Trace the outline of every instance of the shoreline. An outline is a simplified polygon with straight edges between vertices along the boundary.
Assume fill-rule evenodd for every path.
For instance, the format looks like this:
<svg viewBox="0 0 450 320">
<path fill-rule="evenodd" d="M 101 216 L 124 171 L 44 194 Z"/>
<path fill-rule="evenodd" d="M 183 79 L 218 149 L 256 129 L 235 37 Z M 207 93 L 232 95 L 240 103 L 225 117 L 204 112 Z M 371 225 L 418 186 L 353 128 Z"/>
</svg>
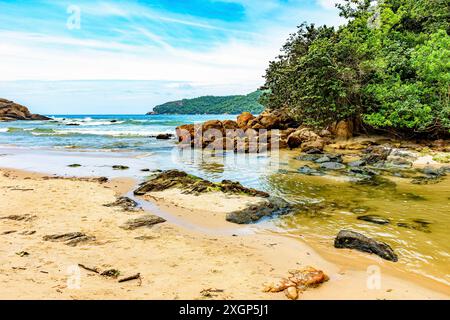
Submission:
<svg viewBox="0 0 450 320">
<path fill-rule="evenodd" d="M 261 230 L 242 236 L 204 234 L 198 230 L 190 230 L 169 221 L 152 227 L 127 231 L 118 228 L 122 220 L 142 214 L 104 207 L 105 203 L 129 192 L 136 181 L 128 179 L 113 179 L 106 185 L 80 178 L 43 179 L 43 174 L 0 168 L 1 175 L 0 180 L 2 211 L 11 214 L 24 214 L 28 211 L 35 216 L 30 222 L 10 221 L 0 224 L 2 233 L 8 229 L 35 228 L 36 234 L 24 236 L 16 232 L 0 236 L 5 238 L 0 250 L 9 259 L 1 264 L 0 282 L 10 289 L 3 291 L 0 299 L 48 298 L 53 299 L 222 299 L 286 299 L 283 293 L 271 294 L 262 292 L 264 284 L 281 277 L 285 277 L 289 270 L 310 265 L 324 271 L 331 280 L 318 288 L 305 291 L 300 299 L 426 299 L 450 299 L 448 287 L 430 283 L 418 282 L 415 276 L 398 278 L 386 267 L 389 263 L 372 256 L 368 259 L 356 252 L 338 251 L 344 257 L 351 256 L 362 265 L 369 261 L 382 267 L 382 286 L 380 290 L 367 290 L 367 272 L 353 266 L 339 265 L 301 240 L 289 236 Z M 81 290 L 71 290 L 67 288 L 67 266 L 78 263 L 105 268 L 113 267 L 128 275 L 138 270 L 142 276 L 141 285 L 131 282 L 121 285 L 115 281 L 81 270 L 82 283 Z M 60 243 L 42 242 L 43 233 L 75 232 L 80 229 L 87 234 L 91 233 L 97 238 L 94 244 L 84 244 L 73 248 Z M 170 214 L 189 221 L 187 210 L 157 200 L 155 205 Z M 204 227 L 217 230 L 222 226 L 238 230 L 244 228 L 217 218 L 205 221 Z M 33 205 L 21 204 L 25 191 L 12 191 L 9 187 L 13 184 L 24 190 L 33 186 Z M 208 212 L 202 212 L 201 218 L 195 217 L 196 210 L 190 212 L 192 225 L 198 225 Z M 201 290 L 215 288 L 225 291 L 207 296 Z M 16 253 L 28 249 L 30 256 L 20 257 Z M 9 178 L 3 175 L 9 172 Z"/>
</svg>

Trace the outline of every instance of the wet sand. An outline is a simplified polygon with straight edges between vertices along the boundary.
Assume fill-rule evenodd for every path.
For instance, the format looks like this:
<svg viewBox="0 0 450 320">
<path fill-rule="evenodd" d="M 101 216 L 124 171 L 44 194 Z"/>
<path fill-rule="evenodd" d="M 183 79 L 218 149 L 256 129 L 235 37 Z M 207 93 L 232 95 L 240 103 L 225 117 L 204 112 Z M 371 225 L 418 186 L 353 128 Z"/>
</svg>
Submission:
<svg viewBox="0 0 450 320">
<path fill-rule="evenodd" d="M 224 221 L 227 199 L 222 201 L 223 209 L 216 211 L 209 201 L 197 201 L 194 208 L 188 208 L 189 201 L 177 202 L 176 194 L 153 195 L 153 200 L 160 209 L 186 223 L 167 222 L 148 228 L 125 230 L 119 227 L 127 220 L 147 213 L 141 211 L 129 212 L 117 207 L 104 207 L 132 188 L 135 182 L 130 179 L 119 179 L 104 183 L 82 179 L 47 179 L 44 175 L 7 169 L 0 169 L 0 217 L 13 215 L 26 216 L 23 220 L 0 219 L 0 299 L 287 299 L 283 293 L 263 293 L 264 285 L 278 278 L 287 276 L 289 270 L 312 266 L 325 272 L 331 279 L 318 288 L 305 291 L 299 299 L 450 299 L 448 288 L 431 282 L 425 286 L 412 278 L 393 275 L 389 272 L 389 263 L 372 256 L 367 260 L 364 254 L 347 250 L 339 251 L 343 260 L 350 257 L 358 263 L 343 264 L 326 260 L 299 238 L 284 236 L 253 228 L 237 226 Z M 44 236 L 70 232 L 81 232 L 96 239 L 72 247 L 60 242 L 43 241 Z M 141 279 L 120 283 L 116 280 L 78 267 L 79 264 L 101 271 L 115 269 L 120 271 L 119 279 L 139 273 Z M 367 269 L 370 265 L 379 267 L 380 276 L 368 277 Z M 206 233 L 187 226 L 197 225 L 210 231 Z M 214 206 L 219 205 L 220 199 L 215 199 Z"/>
</svg>

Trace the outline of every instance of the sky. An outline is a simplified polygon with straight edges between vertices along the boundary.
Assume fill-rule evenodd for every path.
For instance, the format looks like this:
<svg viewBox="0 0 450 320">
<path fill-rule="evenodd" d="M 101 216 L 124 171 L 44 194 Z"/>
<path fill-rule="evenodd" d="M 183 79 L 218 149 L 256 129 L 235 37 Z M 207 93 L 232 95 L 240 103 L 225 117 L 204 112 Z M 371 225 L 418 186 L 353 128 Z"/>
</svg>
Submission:
<svg viewBox="0 0 450 320">
<path fill-rule="evenodd" d="M 145 113 L 154 106 L 168 101 L 205 95 L 245 94 L 254 91 L 264 83 L 263 75 L 269 61 L 274 59 L 290 33 L 295 32 L 296 26 L 305 21 L 319 24 L 338 25 L 343 22 L 334 6 L 335 0 L 136 0 L 125 1 L 47 0 L 27 1 L 0 0 L 0 69 L 2 76 L 0 83 L 0 96 L 27 105 L 34 112 L 48 114 Z"/>
</svg>

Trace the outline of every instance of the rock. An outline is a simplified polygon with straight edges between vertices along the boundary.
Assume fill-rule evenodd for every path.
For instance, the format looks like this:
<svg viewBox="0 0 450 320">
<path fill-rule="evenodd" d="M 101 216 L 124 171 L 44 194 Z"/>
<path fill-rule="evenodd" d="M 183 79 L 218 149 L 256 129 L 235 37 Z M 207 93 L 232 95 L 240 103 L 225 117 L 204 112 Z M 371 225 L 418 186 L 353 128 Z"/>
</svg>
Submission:
<svg viewBox="0 0 450 320">
<path fill-rule="evenodd" d="M 321 154 L 324 152 L 320 149 L 312 149 L 305 151 L 305 153 L 311 155 L 316 155 Z"/>
<path fill-rule="evenodd" d="M 185 193 L 197 194 L 215 191 L 218 192 L 222 192 L 230 194 L 244 194 L 252 196 L 265 198 L 270 197 L 268 193 L 254 189 L 243 187 L 240 183 L 227 180 L 224 180 L 220 183 L 214 183 L 192 175 L 189 175 L 185 172 L 177 170 L 169 170 L 161 172 L 139 186 L 140 187 L 134 191 L 134 194 L 142 196 L 149 192 L 153 192 L 162 191 L 173 188 L 179 188 Z"/>
<path fill-rule="evenodd" d="M 81 164 L 72 164 L 68 165 L 68 167 L 74 168 L 81 167 Z"/>
<path fill-rule="evenodd" d="M 401 157 L 389 157 L 388 159 L 389 161 L 385 163 L 385 167 L 388 168 L 397 168 L 402 169 L 411 168 L 412 166 L 412 162 L 405 159 Z"/>
<path fill-rule="evenodd" d="M 325 162 L 321 164 L 320 167 L 327 170 L 341 170 L 346 168 L 346 166 L 340 163 L 336 162 Z"/>
<path fill-rule="evenodd" d="M 319 150 L 323 150 L 325 146 L 325 141 L 322 139 L 318 138 L 317 140 L 312 141 L 308 141 L 304 142 L 301 144 L 301 148 L 303 152 L 307 152 L 310 150 L 315 150 L 313 151 Z"/>
<path fill-rule="evenodd" d="M 35 114 L 31 114 L 27 107 L 24 106 L 5 99 L 0 98 L 0 121 L 4 121 L 27 120 L 51 120 L 50 118 L 40 115 Z"/>
<path fill-rule="evenodd" d="M 317 176 L 324 175 L 323 173 L 319 171 L 308 166 L 304 166 L 298 169 L 299 174 L 300 173 L 306 175 Z"/>
<path fill-rule="evenodd" d="M 285 294 L 288 299 L 293 300 L 297 300 L 299 295 L 298 296 L 298 292 L 296 288 L 297 287 L 292 286 L 290 287 L 289 287 L 285 290 Z"/>
<path fill-rule="evenodd" d="M 115 170 L 128 170 L 129 168 L 128 166 L 120 165 L 114 165 L 112 168 Z"/>
<path fill-rule="evenodd" d="M 431 177 L 441 177 L 446 176 L 445 169 L 441 168 L 425 167 L 422 171 L 426 176 Z"/>
<path fill-rule="evenodd" d="M 135 201 L 127 197 L 119 197 L 115 202 L 104 205 L 104 206 L 109 207 L 121 207 L 123 210 L 128 211 L 136 211 L 134 210 L 138 207 L 138 203 Z"/>
<path fill-rule="evenodd" d="M 386 161 L 392 150 L 393 149 L 382 147 L 384 146 L 372 146 L 374 147 L 370 147 L 365 150 L 366 155 L 361 159 L 367 163 L 365 164 L 372 165 L 378 162 L 382 162 Z"/>
<path fill-rule="evenodd" d="M 168 134 L 168 133 L 166 134 L 158 134 L 156 137 L 157 140 L 166 140 L 171 139 L 173 135 L 172 134 Z"/>
<path fill-rule="evenodd" d="M 277 198 L 278 199 L 270 199 L 262 201 L 258 204 L 251 205 L 244 209 L 226 214 L 226 220 L 238 224 L 249 224 L 254 223 L 265 217 L 270 217 L 276 215 L 283 215 L 289 213 L 292 207 L 285 201 Z"/>
<path fill-rule="evenodd" d="M 292 149 L 300 147 L 304 142 L 310 142 L 315 141 L 321 139 L 319 135 L 318 135 L 310 129 L 308 128 L 302 128 L 298 130 L 297 130 L 289 135 L 287 139 L 287 143 L 290 149 L 291 148 Z M 316 147 L 313 146 L 311 149 Z"/>
<path fill-rule="evenodd" d="M 235 142 L 233 139 L 226 137 L 220 139 L 216 139 L 207 146 L 206 149 L 209 149 L 218 151 L 225 150 L 230 151 L 235 149 L 236 145 L 235 146 Z"/>
<path fill-rule="evenodd" d="M 232 120 L 225 120 L 221 123 L 223 124 L 223 128 L 227 130 L 235 130 L 239 128 L 239 127 L 237 122 Z"/>
<path fill-rule="evenodd" d="M 186 144 L 190 144 L 192 143 L 194 139 L 195 125 L 193 124 L 185 124 L 187 125 L 183 125 L 176 128 L 176 134 L 180 143 Z"/>
<path fill-rule="evenodd" d="M 315 161 L 323 156 L 320 154 L 305 154 L 295 158 L 300 161 Z"/>
<path fill-rule="evenodd" d="M 415 220 L 411 223 L 405 222 L 401 222 L 397 223 L 397 226 L 403 228 L 414 230 L 426 233 L 431 233 L 429 226 L 432 223 L 421 220 Z"/>
<path fill-rule="evenodd" d="M 245 112 L 243 113 L 237 117 L 237 123 L 240 128 L 246 128 L 249 121 L 256 118 L 249 112 Z"/>
<path fill-rule="evenodd" d="M 126 230 L 134 230 L 138 228 L 145 227 L 151 227 L 154 225 L 166 222 L 166 220 L 160 217 L 153 215 L 148 214 L 148 215 L 143 216 L 136 218 L 131 219 L 127 221 L 122 225 L 119 227 Z"/>
<path fill-rule="evenodd" d="M 269 130 L 274 129 L 280 129 L 280 119 L 276 116 L 272 114 L 268 114 L 264 115 L 261 115 L 258 120 L 262 127 Z"/>
<path fill-rule="evenodd" d="M 346 140 L 350 139 L 353 135 L 353 122 L 350 120 L 343 120 L 338 122 L 334 130 L 335 132 L 336 138 L 339 140 Z"/>
<path fill-rule="evenodd" d="M 224 126 L 223 125 L 221 121 L 217 120 L 211 120 L 203 123 L 201 127 L 204 133 L 208 131 L 209 130 L 217 130 L 223 133 Z"/>
<path fill-rule="evenodd" d="M 71 246 L 73 247 L 79 245 L 77 244 L 93 241 L 96 239 L 94 236 L 87 236 L 86 234 L 79 232 L 70 232 L 72 233 L 68 233 L 51 235 L 44 236 L 43 239 L 45 241 L 60 242 L 64 242 L 65 245 Z"/>
<path fill-rule="evenodd" d="M 290 149 L 294 149 L 300 147 L 302 143 L 302 141 L 299 135 L 297 135 L 294 133 L 293 133 L 288 137 L 287 142 L 287 143 Z"/>
<path fill-rule="evenodd" d="M 390 223 L 390 220 L 380 216 L 376 215 L 364 215 L 362 216 L 358 216 L 357 219 L 360 220 L 377 224 L 381 225 L 385 225 Z"/>
<path fill-rule="evenodd" d="M 367 163 L 363 160 L 357 160 L 355 161 L 349 162 L 347 165 L 350 167 L 359 167 L 367 165 L 365 164 Z"/>
<path fill-rule="evenodd" d="M 385 243 L 376 241 L 356 232 L 345 230 L 341 230 L 337 236 L 334 243 L 335 248 L 342 248 L 355 249 L 364 252 L 375 254 L 386 260 L 395 262 L 399 261 L 397 256 L 389 245 Z"/>
</svg>

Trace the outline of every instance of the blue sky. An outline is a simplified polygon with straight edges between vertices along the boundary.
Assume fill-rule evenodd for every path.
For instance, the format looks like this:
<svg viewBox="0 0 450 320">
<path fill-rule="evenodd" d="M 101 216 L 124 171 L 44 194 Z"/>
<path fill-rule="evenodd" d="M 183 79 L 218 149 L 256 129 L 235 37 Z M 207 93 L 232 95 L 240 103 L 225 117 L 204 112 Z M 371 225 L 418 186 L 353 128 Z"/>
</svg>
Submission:
<svg viewBox="0 0 450 320">
<path fill-rule="evenodd" d="M 250 92 L 263 83 L 262 76 L 269 60 L 274 58 L 287 37 L 303 21 L 332 25 L 343 23 L 334 7 L 335 0 L 154 0 L 114 1 L 56 0 L 20 1 L 0 0 L 0 68 L 2 75 L 9 82 L 0 82 L 0 96 L 26 104 L 36 112 L 51 113 L 64 107 L 64 113 L 114 113 L 123 109 L 125 96 L 133 102 L 133 110 L 127 109 L 122 113 L 140 113 L 148 110 L 155 105 L 170 100 L 207 94 L 238 94 Z M 109 98 L 99 102 L 99 92 Z M 52 88 L 41 93 L 37 88 Z"/>
</svg>

